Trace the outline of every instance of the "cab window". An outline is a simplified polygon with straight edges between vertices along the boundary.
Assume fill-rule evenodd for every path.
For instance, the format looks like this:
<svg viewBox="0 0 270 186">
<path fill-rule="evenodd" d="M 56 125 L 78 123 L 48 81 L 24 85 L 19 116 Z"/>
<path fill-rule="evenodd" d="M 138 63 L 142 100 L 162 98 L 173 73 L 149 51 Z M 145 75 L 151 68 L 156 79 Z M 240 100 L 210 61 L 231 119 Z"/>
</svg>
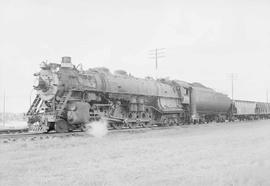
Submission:
<svg viewBox="0 0 270 186">
<path fill-rule="evenodd" d="M 189 95 L 189 90 L 186 88 L 184 88 L 184 95 Z"/>
</svg>

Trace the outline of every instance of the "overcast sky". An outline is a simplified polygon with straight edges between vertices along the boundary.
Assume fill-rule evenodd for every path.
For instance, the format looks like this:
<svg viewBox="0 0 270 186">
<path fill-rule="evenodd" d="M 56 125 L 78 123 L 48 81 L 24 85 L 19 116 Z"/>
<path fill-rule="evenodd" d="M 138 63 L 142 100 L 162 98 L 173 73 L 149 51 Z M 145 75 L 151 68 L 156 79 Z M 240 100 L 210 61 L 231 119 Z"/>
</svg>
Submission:
<svg viewBox="0 0 270 186">
<path fill-rule="evenodd" d="M 156 48 L 166 48 L 166 57 L 159 61 L 158 77 L 169 77 L 173 79 L 178 79 L 190 82 L 199 82 L 231 96 L 230 72 L 238 75 L 235 81 L 235 98 L 249 100 L 266 101 L 266 90 L 270 88 L 270 1 L 265 0 L 243 1 L 235 0 L 231 1 L 183 0 L 172 1 L 142 0 L 131 1 L 123 0 L 110 1 L 76 0 L 72 1 L 66 0 L 38 0 L 26 1 L 0 0 L 0 67 L 1 71 L 0 86 L 0 112 L 3 107 L 3 92 L 6 92 L 7 112 L 26 112 L 29 106 L 29 99 L 34 81 L 33 73 L 38 72 L 40 61 L 60 62 L 62 56 L 71 56 L 74 64 L 82 63 L 85 69 L 98 66 L 106 66 L 112 71 L 119 69 L 123 69 L 138 77 L 155 76 L 155 62 L 148 58 L 148 50 Z"/>
</svg>

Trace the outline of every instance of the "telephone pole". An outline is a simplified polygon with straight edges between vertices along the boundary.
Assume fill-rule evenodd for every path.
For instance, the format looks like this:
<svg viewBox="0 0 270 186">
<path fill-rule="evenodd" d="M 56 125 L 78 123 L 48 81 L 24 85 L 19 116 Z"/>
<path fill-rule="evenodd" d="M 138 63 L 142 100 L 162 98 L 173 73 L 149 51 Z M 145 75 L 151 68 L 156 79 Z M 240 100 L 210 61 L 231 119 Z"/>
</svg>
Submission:
<svg viewBox="0 0 270 186">
<path fill-rule="evenodd" d="M 236 80 L 236 74 L 232 73 L 230 74 L 231 84 L 231 93 L 232 101 L 234 101 L 234 80 Z"/>
<path fill-rule="evenodd" d="M 268 88 L 266 91 L 266 101 L 268 104 Z"/>
<path fill-rule="evenodd" d="M 6 117 L 5 119 L 6 112 L 5 114 L 6 110 L 5 112 L 6 108 L 5 103 L 6 105 L 5 101 L 6 103 L 6 97 L 5 92 L 4 90 L 4 94 L 3 107 L 3 125 L 5 128 L 5 123 Z"/>
<path fill-rule="evenodd" d="M 155 69 L 157 73 L 158 67 L 158 61 L 160 58 L 164 58 L 165 56 L 165 48 L 155 48 L 157 49 L 150 50 L 149 53 L 149 57 L 150 59 L 154 59 L 155 61 Z"/>
<path fill-rule="evenodd" d="M 30 97 L 29 101 L 30 101 L 29 105 L 31 108 L 32 101 L 31 96 L 32 98 L 32 93 L 34 89 L 33 88 L 30 92 L 30 94 L 29 99 Z"/>
</svg>

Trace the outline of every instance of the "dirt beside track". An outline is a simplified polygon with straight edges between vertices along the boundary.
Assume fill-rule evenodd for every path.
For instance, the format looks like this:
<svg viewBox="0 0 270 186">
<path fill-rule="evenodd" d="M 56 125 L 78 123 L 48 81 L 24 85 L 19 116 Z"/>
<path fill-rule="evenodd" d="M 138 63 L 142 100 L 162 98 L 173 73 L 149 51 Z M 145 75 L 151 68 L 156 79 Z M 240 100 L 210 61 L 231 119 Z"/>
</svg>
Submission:
<svg viewBox="0 0 270 186">
<path fill-rule="evenodd" d="M 110 133 L 102 138 L 95 138 L 90 135 L 78 136 L 71 136 L 67 138 L 51 138 L 44 140 L 25 141 L 21 140 L 10 143 L 0 143 L 0 185 L 106 185 L 204 185 L 270 185 L 270 120 L 266 121 L 258 121 L 228 124 L 214 124 L 177 127 L 161 130 L 149 130 L 132 133 Z"/>
</svg>

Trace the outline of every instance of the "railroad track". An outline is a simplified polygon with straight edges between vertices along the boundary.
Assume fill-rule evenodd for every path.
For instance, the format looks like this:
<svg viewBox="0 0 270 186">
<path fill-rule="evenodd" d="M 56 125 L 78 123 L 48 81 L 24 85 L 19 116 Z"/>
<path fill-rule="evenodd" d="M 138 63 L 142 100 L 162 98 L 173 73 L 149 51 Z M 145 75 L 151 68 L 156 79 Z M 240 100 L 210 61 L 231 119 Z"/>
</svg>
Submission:
<svg viewBox="0 0 270 186">
<path fill-rule="evenodd" d="M 23 128 L 19 129 L 1 129 L 0 131 L 0 135 L 7 134 L 15 134 L 24 133 L 28 132 L 28 129 L 26 128 Z"/>
<path fill-rule="evenodd" d="M 24 128 L 22 129 L 4 129 L 0 130 L 0 144 L 1 142 L 2 141 L 8 143 L 8 142 L 17 141 L 18 139 L 22 139 L 24 140 L 28 139 L 32 140 L 57 138 L 61 138 L 75 136 L 89 136 L 89 133 L 86 132 L 76 131 L 71 132 L 67 133 L 57 133 L 54 131 L 47 133 L 34 133 L 28 132 L 28 128 Z M 108 135 L 112 135 L 116 133 L 130 133 L 132 134 L 145 132 L 153 130 L 154 130 L 174 129 L 179 127 L 184 128 L 189 128 L 197 125 L 180 125 L 178 126 L 153 126 L 148 128 L 138 127 L 140 128 L 135 128 L 129 129 L 131 128 L 125 128 L 118 130 L 117 130 L 110 128 L 108 130 Z M 202 125 L 212 125 L 214 124 L 219 125 L 219 123 L 209 123 L 207 124 L 199 124 Z M 232 124 L 236 122 L 234 122 L 230 122 L 226 124 Z"/>
<path fill-rule="evenodd" d="M 29 141 L 42 140 L 56 138 L 61 138 L 75 136 L 83 136 L 87 134 L 85 132 L 75 131 L 77 132 L 63 133 L 58 133 L 54 132 L 46 133 L 32 133 L 28 132 L 22 133 L 17 133 L 1 134 L 0 137 L 0 144 L 1 142 L 6 143 L 13 142 L 21 140 L 24 141 Z"/>
<path fill-rule="evenodd" d="M 23 140 L 27 139 L 34 140 L 42 139 L 59 138 L 75 136 L 89 136 L 89 133 L 86 132 L 76 131 L 71 132 L 67 133 L 57 133 L 53 131 L 48 133 L 34 133 L 28 132 L 28 131 L 27 127 L 23 129 L 5 129 L 0 130 L 0 142 L 4 140 L 6 143 L 14 141 L 16 141 L 19 139 L 23 139 Z M 152 130 L 159 130 L 172 128 L 173 130 L 174 126 L 170 127 L 161 127 L 141 128 L 136 128 L 132 129 L 128 128 L 124 128 L 120 130 L 116 130 L 110 129 L 108 131 L 108 135 L 112 135 L 116 133 L 139 133 L 146 132 Z M 179 127 L 180 126 L 175 126 L 175 127 Z"/>
</svg>

